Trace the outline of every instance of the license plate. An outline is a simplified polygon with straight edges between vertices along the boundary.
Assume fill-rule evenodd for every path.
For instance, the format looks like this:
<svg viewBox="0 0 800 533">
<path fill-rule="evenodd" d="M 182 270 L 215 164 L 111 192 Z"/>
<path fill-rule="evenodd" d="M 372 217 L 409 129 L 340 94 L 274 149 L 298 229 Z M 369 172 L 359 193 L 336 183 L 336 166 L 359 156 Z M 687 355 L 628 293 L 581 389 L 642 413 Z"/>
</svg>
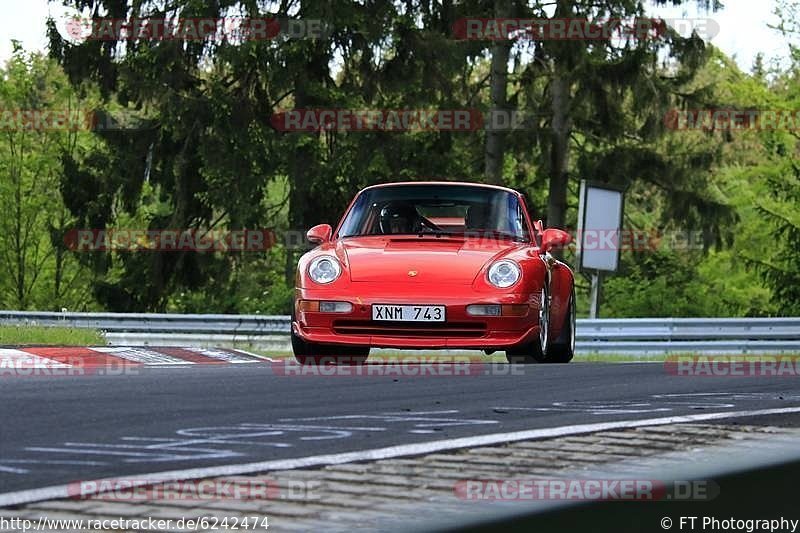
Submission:
<svg viewBox="0 0 800 533">
<path fill-rule="evenodd" d="M 374 304 L 372 307 L 372 319 L 380 321 L 436 322 L 445 322 L 445 306 L 437 305 L 400 305 Z"/>
</svg>

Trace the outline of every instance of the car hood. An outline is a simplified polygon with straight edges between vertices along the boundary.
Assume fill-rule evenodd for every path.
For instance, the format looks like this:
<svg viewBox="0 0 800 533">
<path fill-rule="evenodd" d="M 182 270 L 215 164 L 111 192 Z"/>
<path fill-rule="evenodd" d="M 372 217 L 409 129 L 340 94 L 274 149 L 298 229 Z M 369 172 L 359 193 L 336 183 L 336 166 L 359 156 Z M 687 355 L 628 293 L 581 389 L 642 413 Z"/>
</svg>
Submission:
<svg viewBox="0 0 800 533">
<path fill-rule="evenodd" d="M 342 240 L 341 244 L 347 256 L 351 282 L 403 282 L 438 284 L 471 284 L 487 263 L 511 251 L 519 248 L 521 244 L 505 240 L 483 239 L 467 239 L 451 237 L 418 236 L 390 238 L 382 237 L 352 237 Z"/>
</svg>

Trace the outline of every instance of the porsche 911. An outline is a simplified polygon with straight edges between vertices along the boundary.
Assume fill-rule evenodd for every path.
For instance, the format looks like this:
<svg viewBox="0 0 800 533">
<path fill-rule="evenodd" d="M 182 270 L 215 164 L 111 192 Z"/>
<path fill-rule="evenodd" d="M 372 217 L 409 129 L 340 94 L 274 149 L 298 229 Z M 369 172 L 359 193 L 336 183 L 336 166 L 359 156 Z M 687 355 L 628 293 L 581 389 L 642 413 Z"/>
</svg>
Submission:
<svg viewBox="0 0 800 533">
<path fill-rule="evenodd" d="M 544 229 L 541 222 L 530 217 L 523 194 L 505 187 L 474 183 L 444 182 L 410 182 L 375 185 L 364 189 L 356 195 L 336 228 L 324 223 L 308 230 L 306 238 L 317 246 L 299 259 L 291 329 L 293 353 L 300 364 L 317 364 L 321 359 L 364 363 L 371 348 L 481 350 L 488 354 L 503 350 L 510 363 L 564 363 L 572 360 L 575 343 L 575 294 L 573 271 L 550 252 L 570 242 L 570 234 L 555 228 Z"/>
</svg>

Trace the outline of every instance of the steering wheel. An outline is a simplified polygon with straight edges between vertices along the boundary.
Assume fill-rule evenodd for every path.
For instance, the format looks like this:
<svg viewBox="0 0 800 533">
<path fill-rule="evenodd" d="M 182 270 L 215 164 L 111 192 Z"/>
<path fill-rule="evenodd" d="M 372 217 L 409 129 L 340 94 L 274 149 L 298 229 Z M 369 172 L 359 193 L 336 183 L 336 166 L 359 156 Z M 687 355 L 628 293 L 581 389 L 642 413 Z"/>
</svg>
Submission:
<svg viewBox="0 0 800 533">
<path fill-rule="evenodd" d="M 420 214 L 418 220 L 420 222 L 421 226 L 425 227 L 435 232 L 439 232 L 444 231 L 440 227 L 425 217 Z"/>
</svg>

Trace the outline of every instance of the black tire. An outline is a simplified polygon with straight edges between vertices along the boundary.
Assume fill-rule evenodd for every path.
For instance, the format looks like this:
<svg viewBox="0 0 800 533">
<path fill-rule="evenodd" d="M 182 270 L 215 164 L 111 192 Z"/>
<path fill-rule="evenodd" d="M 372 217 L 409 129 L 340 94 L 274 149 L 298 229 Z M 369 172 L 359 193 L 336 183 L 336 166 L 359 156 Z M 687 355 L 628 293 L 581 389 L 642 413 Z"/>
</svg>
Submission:
<svg viewBox="0 0 800 533">
<path fill-rule="evenodd" d="M 546 358 L 546 352 L 548 348 L 549 324 L 549 288 L 546 282 L 540 294 L 541 301 L 547 304 L 540 307 L 540 334 L 538 338 L 531 342 L 517 347 L 511 348 L 506 350 L 506 358 L 509 363 L 514 364 L 532 364 L 545 362 Z"/>
<path fill-rule="evenodd" d="M 322 356 L 322 346 L 307 342 L 307 341 L 296 335 L 292 327 L 290 335 L 291 339 L 292 349 L 295 358 L 300 365 L 314 364 L 318 361 L 318 357 Z"/>
<path fill-rule="evenodd" d="M 329 357 L 332 359 L 331 364 L 342 365 L 361 365 L 365 364 L 368 358 L 370 350 L 369 346 L 330 345 L 327 347 L 331 354 Z"/>
<path fill-rule="evenodd" d="M 573 359 L 575 350 L 576 312 L 575 305 L 575 290 L 573 285 L 564 324 L 557 340 L 549 347 L 544 362 L 553 363 L 568 363 Z"/>
<path fill-rule="evenodd" d="M 510 349 L 506 349 L 506 358 L 508 363 L 515 364 L 535 364 L 541 362 L 542 356 L 539 342 L 538 340 L 531 343 Z"/>
<path fill-rule="evenodd" d="M 291 339 L 293 354 L 298 363 L 302 365 L 324 365 L 328 364 L 343 365 L 357 365 L 364 364 L 367 360 L 370 349 L 369 347 L 342 345 L 326 345 L 308 342 L 295 334 L 292 330 L 290 335 Z"/>
</svg>

